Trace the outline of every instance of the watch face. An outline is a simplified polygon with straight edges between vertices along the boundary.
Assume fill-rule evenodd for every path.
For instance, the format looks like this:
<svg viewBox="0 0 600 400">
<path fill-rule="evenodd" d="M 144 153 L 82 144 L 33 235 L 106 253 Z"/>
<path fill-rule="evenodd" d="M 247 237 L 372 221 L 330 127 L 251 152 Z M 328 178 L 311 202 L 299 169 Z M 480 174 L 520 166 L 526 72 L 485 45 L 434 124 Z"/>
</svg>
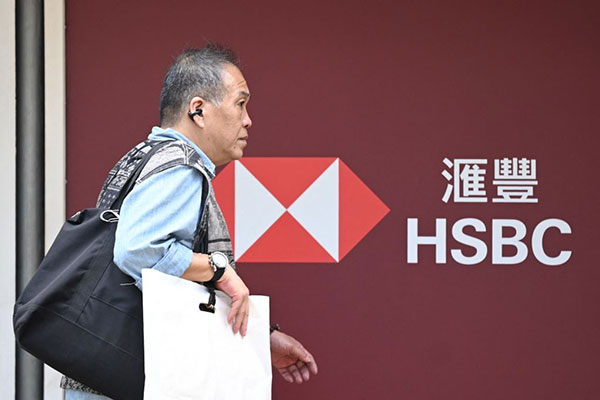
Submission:
<svg viewBox="0 0 600 400">
<path fill-rule="evenodd" d="M 218 252 L 215 252 L 211 254 L 212 259 L 217 268 L 225 268 L 228 264 L 228 260 L 227 256 L 222 253 Z"/>
</svg>

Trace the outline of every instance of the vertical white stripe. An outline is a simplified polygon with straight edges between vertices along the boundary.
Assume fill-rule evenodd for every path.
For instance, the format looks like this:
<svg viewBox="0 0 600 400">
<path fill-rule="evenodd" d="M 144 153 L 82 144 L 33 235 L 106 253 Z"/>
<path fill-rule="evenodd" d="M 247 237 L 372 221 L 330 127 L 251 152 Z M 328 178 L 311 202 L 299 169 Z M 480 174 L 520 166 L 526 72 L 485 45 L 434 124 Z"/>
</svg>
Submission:
<svg viewBox="0 0 600 400">
<path fill-rule="evenodd" d="M 306 190 L 288 209 L 289 212 L 337 262 L 339 259 L 339 159 L 336 159 Z"/>
<path fill-rule="evenodd" d="M 235 260 L 239 259 L 281 216 L 285 211 L 285 207 L 254 177 L 241 162 L 235 160 Z"/>
<path fill-rule="evenodd" d="M 2 174 L 2 196 L 0 196 L 0 207 L 4 213 L 0 235 L 0 252 L 3 261 L 0 266 L 0 347 L 2 354 L 0 358 L 0 391 L 2 399 L 9 399 L 14 398 L 15 374 L 15 348 L 12 324 L 12 313 L 15 297 L 15 198 L 16 194 L 15 181 L 16 146 L 16 124 L 15 101 L 16 92 L 15 73 L 15 0 L 2 0 L 0 6 L 0 66 L 0 118 L 2 122 L 0 154 L 0 170 Z"/>
<path fill-rule="evenodd" d="M 45 166 L 45 245 L 48 250 L 65 219 L 65 180 L 66 152 L 65 133 L 66 127 L 65 104 L 65 9 L 64 0 L 45 0 L 44 12 L 45 34 Z M 46 365 L 44 376 L 44 400 L 63 400 L 63 391 L 59 386 L 61 375 Z"/>
</svg>

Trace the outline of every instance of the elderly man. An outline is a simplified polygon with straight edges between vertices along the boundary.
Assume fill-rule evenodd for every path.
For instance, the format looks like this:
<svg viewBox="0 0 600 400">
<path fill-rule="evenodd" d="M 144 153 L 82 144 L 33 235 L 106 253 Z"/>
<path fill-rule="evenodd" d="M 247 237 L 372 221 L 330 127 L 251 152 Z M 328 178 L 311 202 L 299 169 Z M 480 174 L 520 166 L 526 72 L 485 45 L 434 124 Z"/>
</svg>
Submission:
<svg viewBox="0 0 600 400">
<path fill-rule="evenodd" d="M 149 142 L 136 146 L 113 168 L 99 196 L 98 205 L 110 202 L 115 194 L 111 190 L 119 178 L 131 172 L 128 154 L 160 142 L 171 141 L 153 155 L 144 168 L 136 185 L 122 204 L 114 249 L 114 261 L 121 270 L 133 278 L 136 286 L 142 291 L 141 272 L 142 268 L 151 268 L 197 282 L 210 282 L 232 298 L 232 308 L 228 318 L 234 333 L 246 334 L 249 308 L 248 298 L 249 290 L 234 269 L 230 238 L 222 215 L 210 190 L 206 199 L 207 207 L 201 208 L 203 187 L 208 188 L 216 167 L 241 158 L 248 141 L 248 130 L 252 124 L 247 108 L 251 93 L 238 65 L 237 58 L 231 50 L 212 43 L 201 49 L 186 51 L 177 58 L 167 71 L 161 93 L 160 112 L 160 127 L 154 127 L 148 137 Z M 295 339 L 274 329 L 271 335 L 272 363 L 286 381 L 301 383 L 317 372 L 317 366 L 311 354 Z M 66 400 L 108 398 L 66 377 L 60 385 L 66 389 Z M 207 247 L 201 252 L 194 252 L 198 247 L 201 216 L 208 234 Z"/>
</svg>

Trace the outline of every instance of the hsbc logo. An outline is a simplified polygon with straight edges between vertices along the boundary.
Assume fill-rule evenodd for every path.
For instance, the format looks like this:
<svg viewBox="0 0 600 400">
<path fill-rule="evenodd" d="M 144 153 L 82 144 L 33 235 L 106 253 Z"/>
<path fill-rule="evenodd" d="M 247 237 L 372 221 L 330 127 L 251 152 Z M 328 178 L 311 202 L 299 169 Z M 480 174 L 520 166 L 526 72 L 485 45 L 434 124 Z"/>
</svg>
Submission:
<svg viewBox="0 0 600 400">
<path fill-rule="evenodd" d="M 502 157 L 494 160 L 494 171 L 492 183 L 496 189 L 496 197 L 492 198 L 491 205 L 496 206 L 513 203 L 539 204 L 539 199 L 534 196 L 534 188 L 538 185 L 537 174 L 537 160 L 523 157 Z M 448 203 L 452 198 L 454 203 L 488 203 L 485 181 L 487 158 L 469 158 L 443 159 L 443 163 L 454 172 L 445 169 L 441 174 L 447 181 L 446 189 L 441 202 Z M 491 265 L 513 265 L 523 263 L 529 255 L 529 248 L 523 240 L 527 233 L 527 225 L 519 219 L 493 218 L 491 226 Z M 461 218 L 454 223 L 451 230 L 452 237 L 463 247 L 470 247 L 470 255 L 466 255 L 460 247 L 451 249 L 450 254 L 456 263 L 464 265 L 474 265 L 484 262 L 488 254 L 488 244 L 477 235 L 468 234 L 465 230 L 480 233 L 489 231 L 485 223 L 477 218 Z M 419 232 L 419 218 L 407 218 L 407 263 L 412 264 L 419 264 L 419 246 L 435 246 L 435 264 L 446 264 L 447 254 L 447 240 L 446 218 L 435 218 L 435 235 L 427 236 Z M 533 230 L 530 241 L 532 255 L 542 264 L 549 266 L 562 266 L 571 258 L 572 250 L 560 250 L 557 255 L 549 255 L 544 246 L 544 237 L 547 231 L 553 228 L 563 234 L 572 234 L 571 226 L 564 220 L 557 218 L 548 218 L 539 222 Z M 504 254 L 507 247 L 514 254 L 508 255 Z M 506 235 L 505 228 L 515 233 Z"/>
<path fill-rule="evenodd" d="M 235 260 L 243 262 L 309 262 L 332 263 L 338 262 L 391 210 L 338 158 L 329 157 L 317 158 L 248 158 L 228 164 L 212 182 L 221 209 L 229 227 L 233 244 Z"/>
</svg>

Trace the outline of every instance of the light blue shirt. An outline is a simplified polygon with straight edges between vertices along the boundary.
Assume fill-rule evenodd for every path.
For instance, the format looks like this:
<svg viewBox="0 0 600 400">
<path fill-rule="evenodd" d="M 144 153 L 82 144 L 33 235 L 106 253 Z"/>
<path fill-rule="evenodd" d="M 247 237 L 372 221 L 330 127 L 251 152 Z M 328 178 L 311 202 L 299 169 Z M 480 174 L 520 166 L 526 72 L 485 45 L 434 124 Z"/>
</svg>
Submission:
<svg viewBox="0 0 600 400">
<path fill-rule="evenodd" d="M 125 199 L 121 207 L 119 220 L 116 231 L 114 251 L 114 262 L 124 272 L 133 278 L 137 287 L 142 290 L 141 273 L 143 268 L 153 268 L 170 275 L 181 276 L 191 264 L 193 239 L 201 212 L 202 185 L 204 177 L 201 172 L 192 167 L 181 165 L 160 172 L 137 184 Z M 176 130 L 154 127 L 148 138 L 152 140 L 184 140 L 193 147 L 200 156 L 211 179 L 214 177 L 215 164 L 193 142 Z"/>
</svg>

